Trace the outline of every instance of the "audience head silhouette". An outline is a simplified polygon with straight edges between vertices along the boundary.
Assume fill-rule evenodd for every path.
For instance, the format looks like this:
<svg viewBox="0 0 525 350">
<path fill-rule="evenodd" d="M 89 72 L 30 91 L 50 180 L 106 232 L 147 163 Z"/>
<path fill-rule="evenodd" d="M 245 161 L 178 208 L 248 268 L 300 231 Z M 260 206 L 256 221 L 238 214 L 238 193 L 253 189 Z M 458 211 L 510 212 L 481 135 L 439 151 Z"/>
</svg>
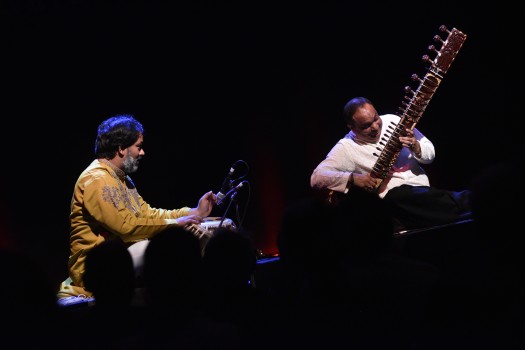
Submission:
<svg viewBox="0 0 525 350">
<path fill-rule="evenodd" d="M 394 229 L 393 220 L 385 202 L 375 194 L 358 188 L 353 188 L 351 193 L 340 200 L 338 204 L 334 209 L 334 218 L 330 221 L 336 242 L 335 246 L 339 254 L 345 255 L 350 254 L 354 256 L 374 255 L 386 253 L 392 246 L 393 235 Z"/>
<path fill-rule="evenodd" d="M 222 286 L 226 289 L 235 289 L 247 287 L 255 271 L 257 258 L 255 248 L 251 239 L 244 231 L 235 231 L 230 228 L 221 227 L 215 231 L 213 235 L 208 242 L 205 248 L 203 259 L 206 275 L 207 282 L 218 286 Z"/>
<path fill-rule="evenodd" d="M 506 184 L 516 174 L 522 174 L 525 157 L 517 158 L 512 161 L 504 161 L 490 165 L 480 171 L 471 183 L 471 202 L 475 227 L 481 243 L 488 253 L 501 262 L 505 261 L 525 267 L 525 261 L 523 257 L 522 248 L 525 241 L 525 237 L 519 228 L 521 223 L 522 207 L 517 203 L 524 198 L 524 187 L 519 184 L 508 189 Z"/>
<path fill-rule="evenodd" d="M 146 249 L 144 259 L 144 282 L 152 302 L 161 304 L 172 303 L 180 299 L 188 301 L 193 299 L 187 298 L 195 298 L 201 283 L 201 271 L 202 265 L 201 250 L 198 238 L 192 233 L 182 227 L 177 226 L 169 228 L 152 237 L 148 246 Z"/>
<path fill-rule="evenodd" d="M 303 270 L 311 270 L 316 265 L 323 251 L 332 251 L 330 246 L 326 246 L 328 241 L 327 230 L 330 216 L 333 208 L 320 199 L 314 198 L 300 201 L 292 204 L 287 207 L 282 218 L 280 229 L 277 238 L 277 245 L 279 252 L 281 263 Z"/>
<path fill-rule="evenodd" d="M 86 288 L 93 293 L 96 301 L 96 305 L 130 305 L 135 292 L 135 273 L 131 256 L 124 242 L 117 238 L 109 239 L 94 247 L 86 256 L 84 278 Z"/>
</svg>

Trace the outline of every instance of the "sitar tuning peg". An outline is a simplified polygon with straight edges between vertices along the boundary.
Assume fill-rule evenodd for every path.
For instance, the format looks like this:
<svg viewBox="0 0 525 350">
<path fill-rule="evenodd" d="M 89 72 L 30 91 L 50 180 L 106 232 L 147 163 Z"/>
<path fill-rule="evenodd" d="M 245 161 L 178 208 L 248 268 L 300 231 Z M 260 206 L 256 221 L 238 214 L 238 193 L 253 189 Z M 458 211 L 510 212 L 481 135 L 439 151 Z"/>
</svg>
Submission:
<svg viewBox="0 0 525 350">
<path fill-rule="evenodd" d="M 435 35 L 433 38 L 435 42 L 439 42 L 443 44 L 444 42 L 442 38 L 438 35 Z"/>
<path fill-rule="evenodd" d="M 422 59 L 425 63 L 426 61 L 427 63 L 432 61 L 430 57 L 427 55 L 423 55 L 422 58 Z"/>
<path fill-rule="evenodd" d="M 435 47 L 434 45 L 430 45 L 429 47 L 428 45 L 428 50 L 431 51 L 435 52 L 435 53 L 439 54 L 439 52 Z"/>
<path fill-rule="evenodd" d="M 413 95 L 415 94 L 415 90 L 414 92 L 413 89 L 409 86 L 405 86 L 404 89 L 405 93 L 409 94 L 407 93 L 409 93 Z"/>
<path fill-rule="evenodd" d="M 443 32 L 448 32 L 446 33 L 450 34 L 450 32 L 445 25 L 441 25 L 439 28 L 440 31 Z"/>
<path fill-rule="evenodd" d="M 414 81 L 419 81 L 421 84 L 423 81 L 423 80 L 419 78 L 420 77 L 416 74 L 412 74 L 411 79 Z"/>
</svg>

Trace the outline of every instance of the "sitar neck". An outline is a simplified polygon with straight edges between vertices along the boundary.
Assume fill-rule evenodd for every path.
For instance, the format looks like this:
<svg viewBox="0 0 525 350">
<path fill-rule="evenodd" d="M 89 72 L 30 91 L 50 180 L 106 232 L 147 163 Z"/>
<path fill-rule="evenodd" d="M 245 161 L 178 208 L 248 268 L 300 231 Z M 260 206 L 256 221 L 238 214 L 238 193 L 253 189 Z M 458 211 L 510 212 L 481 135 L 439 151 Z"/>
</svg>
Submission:
<svg viewBox="0 0 525 350">
<path fill-rule="evenodd" d="M 438 42 L 442 44 L 441 48 L 438 52 L 434 45 L 430 45 L 428 49 L 436 54 L 435 60 L 431 60 L 428 55 L 424 55 L 422 59 L 431 65 L 422 79 L 414 73 L 411 78 L 419 84 L 416 90 L 408 86 L 405 87 L 405 95 L 400 108 L 400 120 L 398 124 L 386 125 L 387 131 L 387 136 L 380 141 L 379 154 L 374 153 L 378 158 L 372 169 L 371 175 L 378 180 L 373 191 L 378 191 L 384 179 L 387 178 L 391 170 L 403 147 L 398 137 L 406 136 L 406 129 L 414 129 L 416 125 L 419 121 L 449 68 L 466 39 L 466 35 L 455 28 L 450 31 L 442 24 L 440 31 L 449 33 L 445 41 L 438 35 L 434 36 L 434 41 Z"/>
</svg>

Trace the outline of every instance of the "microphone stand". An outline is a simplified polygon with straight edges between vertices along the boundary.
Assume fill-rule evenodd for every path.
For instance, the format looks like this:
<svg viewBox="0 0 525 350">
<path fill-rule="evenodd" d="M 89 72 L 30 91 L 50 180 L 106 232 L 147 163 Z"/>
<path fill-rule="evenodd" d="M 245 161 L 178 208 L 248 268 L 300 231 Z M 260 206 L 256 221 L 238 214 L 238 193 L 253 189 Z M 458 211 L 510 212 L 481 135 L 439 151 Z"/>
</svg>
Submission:
<svg viewBox="0 0 525 350">
<path fill-rule="evenodd" d="M 222 225 L 231 206 L 235 199 L 236 194 L 237 196 L 237 192 L 236 190 L 231 194 L 228 205 L 225 210 L 220 222 L 218 226 L 218 228 L 222 227 Z"/>
</svg>

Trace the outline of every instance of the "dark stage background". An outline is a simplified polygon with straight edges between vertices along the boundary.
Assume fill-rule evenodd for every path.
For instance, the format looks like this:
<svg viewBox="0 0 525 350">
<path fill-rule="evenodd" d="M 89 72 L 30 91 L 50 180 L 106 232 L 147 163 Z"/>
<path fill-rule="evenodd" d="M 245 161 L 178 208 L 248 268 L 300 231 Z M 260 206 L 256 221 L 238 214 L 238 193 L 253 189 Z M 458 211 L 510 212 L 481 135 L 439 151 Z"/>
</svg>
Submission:
<svg viewBox="0 0 525 350">
<path fill-rule="evenodd" d="M 341 119 L 342 107 L 350 97 L 365 96 L 372 100 L 380 113 L 395 113 L 402 102 L 404 85 L 418 86 L 409 79 L 414 72 L 423 77 L 427 64 L 420 60 L 433 40 L 441 24 L 464 31 L 468 37 L 417 127 L 436 145 L 437 159 L 426 168 L 434 186 L 452 189 L 465 189 L 477 172 L 489 164 L 520 153 L 522 118 L 517 112 L 517 92 L 513 87 L 517 42 L 516 9 L 500 1 L 489 6 L 461 4 L 455 1 L 379 4 L 375 2 L 329 1 L 288 3 L 261 1 L 196 1 L 191 3 L 159 1 L 14 0 L 2 2 L 2 110 L 3 130 L 1 203 L 4 246 L 11 242 L 42 261 L 57 280 L 65 279 L 68 250 L 68 209 L 73 186 L 78 175 L 92 160 L 97 124 L 114 113 L 132 113 L 145 125 L 145 158 L 133 179 L 143 197 L 154 207 L 196 206 L 198 198 L 208 190 L 218 191 L 229 168 L 236 160 L 244 160 L 249 167 L 250 196 L 240 196 L 239 209 L 246 215 L 242 226 L 251 232 L 258 248 L 267 254 L 277 253 L 275 241 L 283 211 L 290 204 L 317 195 L 309 187 L 310 172 L 347 131 Z"/>
</svg>

